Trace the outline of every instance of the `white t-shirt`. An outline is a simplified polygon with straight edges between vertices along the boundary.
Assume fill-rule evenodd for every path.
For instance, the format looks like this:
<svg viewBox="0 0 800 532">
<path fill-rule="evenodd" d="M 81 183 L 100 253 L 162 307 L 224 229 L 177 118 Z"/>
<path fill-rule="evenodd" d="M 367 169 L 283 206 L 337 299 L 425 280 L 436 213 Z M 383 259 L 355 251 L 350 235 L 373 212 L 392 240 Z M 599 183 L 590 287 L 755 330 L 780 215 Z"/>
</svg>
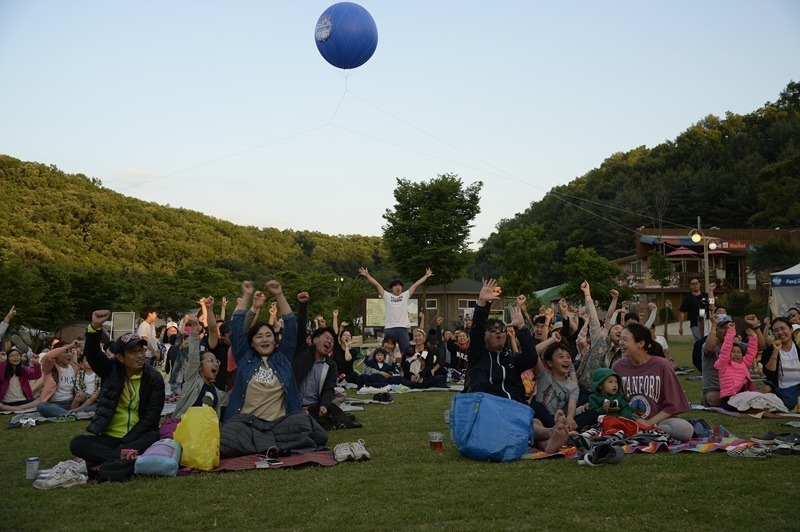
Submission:
<svg viewBox="0 0 800 532">
<path fill-rule="evenodd" d="M 59 371 L 59 378 L 57 387 L 53 395 L 50 400 L 50 402 L 58 402 L 71 401 L 74 399 L 73 388 L 75 377 L 75 372 L 73 367 L 70 363 L 66 368 L 57 367 Z"/>
<path fill-rule="evenodd" d="M 384 290 L 383 299 L 385 305 L 386 323 L 385 328 L 408 328 L 410 325 L 408 314 L 408 309 L 409 291 L 404 291 L 401 295 L 396 296 L 389 291 Z"/>
<path fill-rule="evenodd" d="M 782 373 L 779 373 L 779 386 L 782 388 L 788 388 L 800 384 L 800 361 L 798 354 L 797 346 L 792 342 L 791 349 L 787 352 L 780 350 L 780 360 Z"/>
<path fill-rule="evenodd" d="M 97 376 L 95 372 L 90 375 L 86 373 L 84 377 L 85 391 L 85 395 L 88 396 L 93 394 L 96 390 L 96 382 Z"/>
<path fill-rule="evenodd" d="M 657 335 L 655 341 L 660 344 L 665 351 L 669 349 L 669 346 L 664 336 Z"/>
<path fill-rule="evenodd" d="M 155 333 L 155 329 L 154 325 L 150 324 L 145 321 L 142 321 L 139 326 L 137 330 L 137 335 L 144 339 L 148 340 L 148 345 L 146 347 L 146 354 L 147 358 L 152 358 L 155 354 L 150 346 L 152 345 L 156 345 Z"/>
</svg>

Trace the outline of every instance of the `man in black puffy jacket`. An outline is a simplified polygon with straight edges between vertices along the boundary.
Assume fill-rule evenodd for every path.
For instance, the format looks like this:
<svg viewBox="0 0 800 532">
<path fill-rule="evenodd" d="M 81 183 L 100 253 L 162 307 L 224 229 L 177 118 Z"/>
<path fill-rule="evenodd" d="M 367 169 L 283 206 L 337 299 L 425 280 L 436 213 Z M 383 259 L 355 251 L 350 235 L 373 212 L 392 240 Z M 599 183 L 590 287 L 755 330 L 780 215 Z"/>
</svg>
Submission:
<svg viewBox="0 0 800 532">
<path fill-rule="evenodd" d="M 154 367 L 146 364 L 146 340 L 134 334 L 127 334 L 116 340 L 112 349 L 114 358 L 108 358 L 102 350 L 100 344 L 102 325 L 110 316 L 109 310 L 98 310 L 93 313 L 91 325 L 87 327 L 84 354 L 95 373 L 102 379 L 102 388 L 95 416 L 86 430 L 94 435 L 82 435 L 74 437 L 70 444 L 71 452 L 86 461 L 89 468 L 120 459 L 121 449 L 132 449 L 142 453 L 159 438 L 158 428 L 165 397 L 164 379 Z"/>
</svg>

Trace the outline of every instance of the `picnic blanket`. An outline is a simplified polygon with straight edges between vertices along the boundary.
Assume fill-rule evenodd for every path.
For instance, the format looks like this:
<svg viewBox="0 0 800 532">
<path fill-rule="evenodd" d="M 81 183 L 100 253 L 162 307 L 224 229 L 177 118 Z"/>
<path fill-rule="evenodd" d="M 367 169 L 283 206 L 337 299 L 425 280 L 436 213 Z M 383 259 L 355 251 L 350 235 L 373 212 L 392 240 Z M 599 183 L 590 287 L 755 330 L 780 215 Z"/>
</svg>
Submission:
<svg viewBox="0 0 800 532">
<path fill-rule="evenodd" d="M 753 410 L 745 412 L 730 411 L 720 407 L 707 407 L 702 405 L 692 404 L 691 406 L 692 410 L 703 410 L 712 412 L 733 417 L 764 418 L 771 418 L 796 419 L 800 418 L 800 413 L 793 413 L 789 412 L 785 413 L 764 411 L 765 410 Z"/>
<path fill-rule="evenodd" d="M 394 384 L 396 385 L 386 385 L 382 387 L 365 386 L 358 390 L 356 393 L 360 395 L 373 395 L 379 393 L 388 393 L 392 394 L 397 393 L 426 392 L 459 392 L 463 391 L 463 385 L 450 385 L 446 388 L 440 387 L 435 387 L 420 389 L 412 389 L 406 386 Z"/>
<path fill-rule="evenodd" d="M 276 465 L 272 465 L 267 469 L 275 469 L 293 467 L 313 463 L 327 467 L 338 464 L 331 449 L 330 450 L 316 451 L 301 454 L 295 454 L 284 457 L 279 457 L 278 460 L 283 463 Z M 250 470 L 256 468 L 256 463 L 265 457 L 262 455 L 253 454 L 239 457 L 221 458 L 218 466 L 209 472 Z M 179 475 L 184 475 L 193 473 L 204 472 L 187 468 L 179 469 Z"/>
<path fill-rule="evenodd" d="M 738 438 L 722 426 L 716 426 L 710 436 L 703 438 L 693 438 L 685 442 L 671 443 L 664 441 L 654 441 L 647 443 L 630 442 L 620 446 L 626 454 L 637 452 L 646 453 L 653 453 L 660 451 L 675 453 L 687 451 L 691 452 L 706 453 L 751 444 L 748 440 Z M 553 453 L 548 453 L 530 447 L 528 453 L 522 455 L 522 459 L 538 459 L 556 457 L 577 458 L 577 448 L 573 446 L 566 446 Z"/>
</svg>

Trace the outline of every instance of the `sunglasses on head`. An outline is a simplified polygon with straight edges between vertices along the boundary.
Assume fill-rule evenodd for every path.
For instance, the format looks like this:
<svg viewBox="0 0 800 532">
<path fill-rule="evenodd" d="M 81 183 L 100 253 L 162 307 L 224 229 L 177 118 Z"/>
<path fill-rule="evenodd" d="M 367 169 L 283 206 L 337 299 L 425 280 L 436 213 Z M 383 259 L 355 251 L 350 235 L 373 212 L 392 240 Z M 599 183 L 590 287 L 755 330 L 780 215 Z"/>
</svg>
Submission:
<svg viewBox="0 0 800 532">
<path fill-rule="evenodd" d="M 492 325 L 486 328 L 486 331 L 490 333 L 494 333 L 499 332 L 501 333 L 506 332 L 507 329 L 505 325 L 499 324 L 495 324 L 497 325 Z"/>
</svg>

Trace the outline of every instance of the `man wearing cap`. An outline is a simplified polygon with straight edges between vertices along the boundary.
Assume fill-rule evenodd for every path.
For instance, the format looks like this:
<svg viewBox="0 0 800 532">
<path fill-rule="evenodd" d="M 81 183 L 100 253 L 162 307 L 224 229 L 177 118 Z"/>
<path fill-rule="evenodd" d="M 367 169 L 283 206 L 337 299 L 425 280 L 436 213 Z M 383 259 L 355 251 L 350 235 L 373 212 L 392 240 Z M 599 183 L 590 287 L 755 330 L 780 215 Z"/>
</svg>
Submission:
<svg viewBox="0 0 800 532">
<path fill-rule="evenodd" d="M 94 435 L 82 435 L 74 437 L 69 446 L 73 454 L 85 460 L 89 468 L 108 462 L 118 460 L 122 449 L 134 449 L 141 453 L 159 439 L 158 427 L 165 398 L 164 382 L 159 372 L 146 363 L 146 340 L 135 334 L 128 334 L 117 339 L 113 345 L 113 358 L 109 359 L 100 346 L 102 324 L 110 317 L 110 310 L 96 310 L 92 316 L 92 324 L 87 327 L 84 354 L 95 373 L 104 381 L 94 418 L 86 430 Z"/>
</svg>

